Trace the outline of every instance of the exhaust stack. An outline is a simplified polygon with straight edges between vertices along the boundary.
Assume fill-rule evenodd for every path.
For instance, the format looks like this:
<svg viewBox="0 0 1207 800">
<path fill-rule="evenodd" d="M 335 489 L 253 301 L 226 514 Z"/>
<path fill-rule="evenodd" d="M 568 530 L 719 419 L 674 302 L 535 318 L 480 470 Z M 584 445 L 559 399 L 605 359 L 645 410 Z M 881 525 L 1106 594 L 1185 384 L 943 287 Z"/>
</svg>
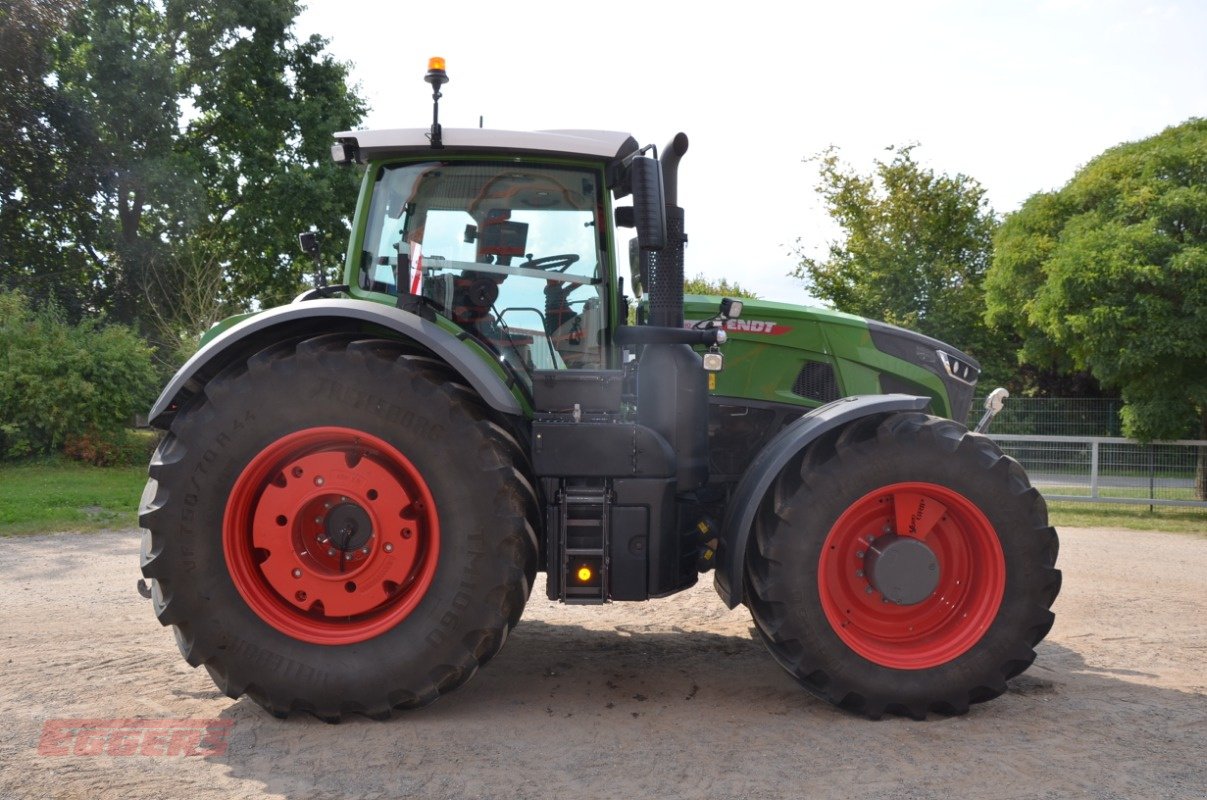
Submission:
<svg viewBox="0 0 1207 800">
<path fill-rule="evenodd" d="M 659 159 L 662 168 L 666 216 L 667 241 L 663 249 L 655 253 L 646 254 L 650 288 L 650 325 L 666 327 L 681 328 L 684 322 L 683 298 L 685 229 L 684 224 L 684 211 L 677 203 L 677 182 L 679 162 L 688 149 L 688 137 L 683 133 L 678 133 L 665 148 Z"/>
</svg>

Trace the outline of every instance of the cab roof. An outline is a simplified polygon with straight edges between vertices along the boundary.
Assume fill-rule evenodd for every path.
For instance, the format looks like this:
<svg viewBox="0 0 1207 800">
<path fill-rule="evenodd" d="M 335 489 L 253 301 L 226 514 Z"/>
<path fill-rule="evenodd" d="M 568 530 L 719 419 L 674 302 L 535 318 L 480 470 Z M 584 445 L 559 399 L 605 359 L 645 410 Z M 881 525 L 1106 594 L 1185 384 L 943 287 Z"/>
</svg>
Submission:
<svg viewBox="0 0 1207 800">
<path fill-rule="evenodd" d="M 622 132 L 590 130 L 550 130 L 526 132 L 473 128 L 447 128 L 442 130 L 443 148 L 431 148 L 429 128 L 345 131 L 334 134 L 337 143 L 331 151 L 337 162 L 356 161 L 360 163 L 389 157 L 419 154 L 511 153 L 566 157 L 611 163 L 623 159 L 637 151 L 638 143 L 630 134 Z"/>
</svg>

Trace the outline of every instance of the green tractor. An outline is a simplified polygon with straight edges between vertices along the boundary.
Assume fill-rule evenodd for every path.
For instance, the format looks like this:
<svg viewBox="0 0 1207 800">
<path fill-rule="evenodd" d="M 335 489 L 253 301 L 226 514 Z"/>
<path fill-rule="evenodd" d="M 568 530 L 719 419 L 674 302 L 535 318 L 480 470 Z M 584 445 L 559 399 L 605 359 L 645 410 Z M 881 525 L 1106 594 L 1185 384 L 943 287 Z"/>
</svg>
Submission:
<svg viewBox="0 0 1207 800">
<path fill-rule="evenodd" d="M 1023 469 L 985 437 L 964 427 L 979 372 L 977 361 L 945 343 L 896 327 L 826 310 L 683 295 L 684 212 L 677 202 L 677 172 L 688 141 L 681 133 L 659 152 L 621 132 L 442 129 L 437 119 L 444 63 L 434 60 L 427 75 L 435 101 L 431 128 L 338 133 L 332 157 L 364 172 L 341 286 L 318 285 L 289 304 L 219 324 L 164 390 L 151 412 L 151 423 L 167 432 L 151 463 L 141 509 L 142 567 L 159 621 L 173 627 L 181 652 L 233 699 L 246 694 L 276 716 L 299 710 L 333 721 L 351 712 L 384 719 L 394 710 L 421 707 L 461 685 L 502 648 L 542 570 L 549 600 L 580 604 L 649 600 L 687 590 L 707 571 L 728 607 L 745 604 L 773 658 L 811 693 L 863 715 L 957 713 L 1004 692 L 1007 680 L 1029 667 L 1054 618 L 1049 608 L 1058 592 L 1057 536 Z M 641 299 L 636 324 L 629 324 L 618 227 L 636 232 L 627 255 L 630 291 Z"/>
</svg>

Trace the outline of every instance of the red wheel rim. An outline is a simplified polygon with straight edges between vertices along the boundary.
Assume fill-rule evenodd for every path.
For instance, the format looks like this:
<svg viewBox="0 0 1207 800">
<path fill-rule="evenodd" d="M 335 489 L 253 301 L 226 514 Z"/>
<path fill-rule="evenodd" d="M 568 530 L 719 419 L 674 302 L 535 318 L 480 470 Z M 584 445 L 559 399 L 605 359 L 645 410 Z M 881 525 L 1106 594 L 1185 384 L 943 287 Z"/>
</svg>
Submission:
<svg viewBox="0 0 1207 800">
<path fill-rule="evenodd" d="M 977 506 L 958 492 L 935 484 L 906 482 L 880 488 L 855 501 L 836 521 L 823 545 L 818 572 L 820 598 L 826 618 L 839 638 L 859 655 L 881 666 L 900 669 L 925 669 L 946 663 L 968 651 L 984 634 L 997 614 L 1005 588 L 1005 561 L 995 529 Z M 917 538 L 929 547 L 939 564 L 938 586 L 925 600 L 908 606 L 890 603 L 863 573 L 868 544 L 887 534 Z"/>
<path fill-rule="evenodd" d="M 261 619 L 282 633 L 307 642 L 335 645 L 364 641 L 385 632 L 407 617 L 421 601 L 433 578 L 439 554 L 439 526 L 433 497 L 417 468 L 395 448 L 379 438 L 349 428 L 323 427 L 301 430 L 278 439 L 256 455 L 238 477 L 224 511 L 223 548 L 230 575 L 241 596 Z"/>
</svg>

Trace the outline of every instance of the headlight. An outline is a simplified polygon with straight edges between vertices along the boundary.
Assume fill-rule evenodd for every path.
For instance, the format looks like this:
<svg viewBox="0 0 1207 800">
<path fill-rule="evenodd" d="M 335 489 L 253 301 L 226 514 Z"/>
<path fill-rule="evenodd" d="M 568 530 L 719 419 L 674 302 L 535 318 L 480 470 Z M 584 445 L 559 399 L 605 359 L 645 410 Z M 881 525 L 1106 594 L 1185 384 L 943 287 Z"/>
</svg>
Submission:
<svg viewBox="0 0 1207 800">
<path fill-rule="evenodd" d="M 979 369 L 970 358 L 965 357 L 964 359 L 943 350 L 936 350 L 937 354 L 948 375 L 968 385 L 975 385 L 979 376 Z"/>
</svg>

